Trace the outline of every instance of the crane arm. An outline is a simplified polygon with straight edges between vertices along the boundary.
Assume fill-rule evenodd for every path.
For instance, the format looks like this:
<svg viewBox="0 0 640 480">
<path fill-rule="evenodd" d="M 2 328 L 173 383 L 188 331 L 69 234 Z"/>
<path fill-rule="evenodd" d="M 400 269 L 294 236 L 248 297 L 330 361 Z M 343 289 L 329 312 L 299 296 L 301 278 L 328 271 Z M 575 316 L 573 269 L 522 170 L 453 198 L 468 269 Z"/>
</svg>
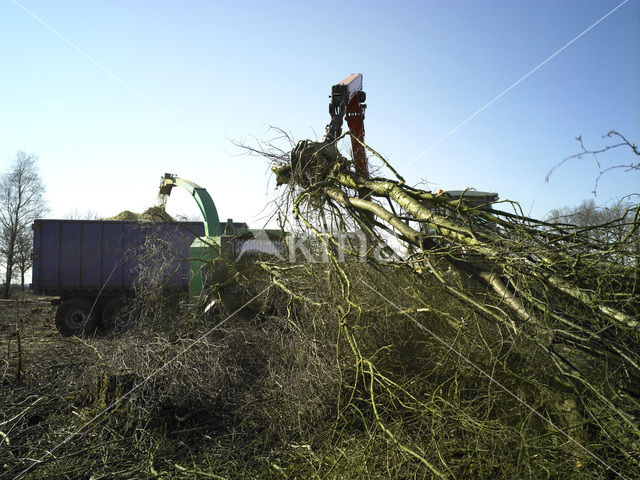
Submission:
<svg viewBox="0 0 640 480">
<path fill-rule="evenodd" d="M 364 119 L 366 95 L 363 89 L 363 74 L 352 74 L 337 84 L 332 86 L 329 107 L 329 112 L 331 116 L 331 122 L 327 125 L 324 141 L 333 141 L 341 135 L 343 121 L 345 117 L 352 136 L 351 141 L 355 168 L 357 173 L 365 177 L 369 177 L 364 140 Z"/>
<path fill-rule="evenodd" d="M 172 174 L 166 173 L 161 181 L 159 192 L 160 195 L 170 195 L 173 187 L 178 186 L 187 190 L 195 200 L 203 216 L 204 220 L 205 236 L 221 236 L 220 223 L 216 207 L 211 197 L 205 188 L 201 187 L 193 182 L 180 178 Z"/>
</svg>

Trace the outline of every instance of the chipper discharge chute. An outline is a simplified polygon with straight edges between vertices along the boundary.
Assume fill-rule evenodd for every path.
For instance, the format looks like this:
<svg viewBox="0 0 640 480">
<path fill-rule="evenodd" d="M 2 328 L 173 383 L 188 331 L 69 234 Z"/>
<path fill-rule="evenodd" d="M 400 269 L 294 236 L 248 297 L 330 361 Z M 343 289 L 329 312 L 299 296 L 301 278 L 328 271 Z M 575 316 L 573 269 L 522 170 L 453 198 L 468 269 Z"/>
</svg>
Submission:
<svg viewBox="0 0 640 480">
<path fill-rule="evenodd" d="M 172 174 L 166 173 L 161 181 L 159 192 L 163 206 L 174 187 L 178 186 L 187 190 L 197 203 L 204 220 L 204 236 L 195 238 L 190 248 L 190 258 L 189 291 L 192 297 L 197 300 L 202 292 L 204 282 L 203 271 L 217 259 L 222 257 L 222 247 L 221 243 L 222 231 L 217 210 L 213 201 L 206 189 L 188 180 L 180 178 Z"/>
</svg>

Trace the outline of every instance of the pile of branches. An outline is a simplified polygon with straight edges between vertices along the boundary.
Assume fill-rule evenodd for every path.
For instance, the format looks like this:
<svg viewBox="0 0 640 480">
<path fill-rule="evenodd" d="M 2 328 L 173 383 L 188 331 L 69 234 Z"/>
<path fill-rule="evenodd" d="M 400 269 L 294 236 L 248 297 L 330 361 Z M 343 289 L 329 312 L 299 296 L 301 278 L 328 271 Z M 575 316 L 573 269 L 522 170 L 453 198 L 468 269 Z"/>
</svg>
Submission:
<svg viewBox="0 0 640 480">
<path fill-rule="evenodd" d="M 8 353 L 0 371 L 0 477 L 13 478 L 76 478 L 91 471 L 92 478 L 425 478 L 634 478 L 640 467 L 640 360 L 638 316 L 638 205 L 630 208 L 609 224 L 581 228 L 526 218 L 515 203 L 503 202 L 503 209 L 410 186 L 370 147 L 373 177 L 360 177 L 335 143 L 304 142 L 295 151 L 293 162 L 289 151 L 266 150 L 283 193 L 278 209 L 282 218 L 293 211 L 293 249 L 273 260 L 242 258 L 248 264 L 231 266 L 233 281 L 211 286 L 202 296 L 210 307 L 177 303 L 165 294 L 157 273 L 167 269 L 160 241 L 145 259 L 140 285 L 121 330 L 85 339 L 59 337 L 49 317 L 24 316 L 43 331 L 21 337 L 20 356 L 11 337 L 0 337 L 0 348 Z M 297 257 L 296 249 L 314 258 Z"/>
<path fill-rule="evenodd" d="M 640 290 L 638 274 L 640 265 L 640 205 L 630 205 L 617 219 L 600 225 L 581 227 L 527 217 L 516 202 L 478 205 L 469 194 L 455 197 L 410 186 L 380 154 L 363 143 L 374 164 L 374 177 L 357 175 L 352 160 L 340 153 L 339 143 L 348 133 L 332 142 L 300 141 L 290 155 L 272 148 L 262 152 L 272 161 L 277 183 L 285 188 L 280 211 L 291 210 L 297 223 L 314 232 L 326 246 L 347 306 L 339 311 L 339 322 L 355 359 L 356 376 L 370 391 L 369 409 L 380 421 L 379 428 L 404 452 L 418 460 L 437 476 L 446 476 L 452 462 L 424 453 L 430 449 L 412 448 L 397 441 L 396 435 L 384 425 L 374 394 L 376 385 L 398 402 L 390 411 L 418 415 L 421 403 L 403 404 L 398 384 L 378 371 L 374 362 L 359 349 L 358 336 L 347 319 L 360 316 L 375 297 L 390 310 L 405 311 L 405 306 L 419 302 L 426 311 L 438 311 L 427 294 L 415 286 L 427 280 L 464 308 L 462 324 L 472 317 L 485 326 L 476 331 L 487 347 L 478 351 L 474 341 L 458 349 L 455 342 L 473 332 L 460 327 L 440 337 L 411 313 L 407 317 L 421 328 L 423 335 L 439 339 L 460 362 L 475 372 L 473 381 L 489 380 L 488 389 L 502 389 L 518 401 L 520 410 L 546 423 L 574 449 L 587 456 L 592 474 L 605 470 L 623 477 L 639 469 L 640 447 Z M 410 272 L 414 286 L 403 298 L 395 285 L 385 290 L 365 281 L 361 271 L 355 278 L 334 253 L 345 245 L 336 241 L 336 232 L 348 233 L 358 230 L 365 236 L 365 254 L 370 270 L 381 269 L 380 259 L 388 261 L 384 268 Z M 558 399 L 566 413 L 528 401 L 535 398 Z M 496 368 L 509 372 L 522 383 L 517 387 L 494 377 Z M 370 289 L 369 298 L 363 302 L 351 298 L 354 283 Z M 439 317 L 456 323 L 453 302 Z M 585 459 L 577 461 L 575 470 L 584 473 Z M 526 364 L 514 360 L 508 352 L 516 351 Z M 501 405 L 496 397 L 491 412 Z"/>
</svg>

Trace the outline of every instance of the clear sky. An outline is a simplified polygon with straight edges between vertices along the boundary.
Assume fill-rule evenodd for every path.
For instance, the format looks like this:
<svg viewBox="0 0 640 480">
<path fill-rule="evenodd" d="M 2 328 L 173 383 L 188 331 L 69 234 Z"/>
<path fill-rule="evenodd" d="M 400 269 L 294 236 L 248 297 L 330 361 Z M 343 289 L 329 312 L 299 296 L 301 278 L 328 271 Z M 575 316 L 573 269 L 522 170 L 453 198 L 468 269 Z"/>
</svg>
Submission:
<svg viewBox="0 0 640 480">
<path fill-rule="evenodd" d="M 545 173 L 563 158 L 579 151 L 574 137 L 581 133 L 588 146 L 602 146 L 601 135 L 614 128 L 640 143 L 640 0 L 630 0 L 445 139 L 446 135 L 618 5 L 624 0 L 576 1 L 282 1 L 0 0 L 0 169 L 6 169 L 18 150 L 37 153 L 51 211 L 49 217 L 61 217 L 76 209 L 111 216 L 123 210 L 141 211 L 154 203 L 161 174 L 174 172 L 207 188 L 216 203 L 221 217 L 247 221 L 254 228 L 261 227 L 260 212 L 275 191 L 266 160 L 245 155 L 231 141 L 268 140 L 270 124 L 290 131 L 296 139 L 321 136 L 329 118 L 327 107 L 330 86 L 353 72 L 362 73 L 367 94 L 366 141 L 385 155 L 411 184 L 426 180 L 433 189 L 460 189 L 468 187 L 498 192 L 501 197 L 519 201 L 526 211 L 541 217 L 554 207 L 573 205 L 590 196 L 598 168 L 592 159 L 569 162 L 544 184 Z M 596 200 L 601 203 L 640 189 L 640 175 L 619 172 L 603 178 Z M 176 190 L 169 202 L 169 211 L 196 214 L 196 204 Z M 621 152 L 601 158 L 607 164 L 633 159 Z"/>
</svg>

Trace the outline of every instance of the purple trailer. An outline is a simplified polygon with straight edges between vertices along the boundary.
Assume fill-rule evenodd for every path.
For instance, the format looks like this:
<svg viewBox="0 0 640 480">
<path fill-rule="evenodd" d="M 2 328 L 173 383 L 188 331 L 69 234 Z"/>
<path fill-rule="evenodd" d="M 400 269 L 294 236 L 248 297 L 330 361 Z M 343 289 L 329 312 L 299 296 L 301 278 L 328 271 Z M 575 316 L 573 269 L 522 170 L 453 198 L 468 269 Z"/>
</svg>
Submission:
<svg viewBox="0 0 640 480">
<path fill-rule="evenodd" d="M 187 293 L 189 282 L 189 247 L 195 238 L 204 234 L 203 222 L 151 223 L 147 222 L 86 220 L 36 220 L 34 224 L 33 265 L 33 278 L 31 287 L 35 294 L 60 297 L 53 302 L 59 306 L 56 313 L 56 326 L 64 336 L 94 331 L 101 323 L 105 328 L 115 323 L 119 312 L 139 281 L 148 280 L 143 277 L 153 272 L 153 281 L 164 290 L 179 293 Z"/>
</svg>

